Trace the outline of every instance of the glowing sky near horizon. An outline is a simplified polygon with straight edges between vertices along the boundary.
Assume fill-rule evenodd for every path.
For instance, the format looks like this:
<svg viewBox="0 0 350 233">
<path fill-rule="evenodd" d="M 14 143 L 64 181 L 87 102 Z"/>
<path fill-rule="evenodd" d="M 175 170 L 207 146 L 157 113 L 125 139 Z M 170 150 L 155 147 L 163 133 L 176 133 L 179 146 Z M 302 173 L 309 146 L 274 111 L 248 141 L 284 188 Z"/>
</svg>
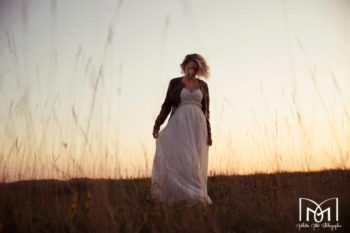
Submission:
<svg viewBox="0 0 350 233">
<path fill-rule="evenodd" d="M 304 168 L 302 155 L 313 153 L 310 163 L 311 168 L 329 167 L 334 159 L 341 161 L 340 150 L 343 155 L 350 152 L 349 139 L 349 120 L 345 112 L 350 112 L 350 94 L 347 90 L 350 86 L 350 2 L 329 0 L 297 1 L 278 0 L 264 1 L 252 0 L 246 1 L 170 0 L 134 1 L 130 0 L 118 1 L 20 1 L 0 0 L 0 120 L 3 154 L 7 153 L 17 137 L 22 144 L 41 149 L 43 162 L 51 152 L 59 154 L 65 151 L 62 142 L 72 148 L 85 140 L 84 132 L 88 131 L 88 140 L 93 148 L 90 161 L 95 161 L 101 151 L 107 150 L 110 157 L 118 157 L 133 175 L 132 162 L 143 163 L 145 153 L 150 169 L 155 150 L 155 142 L 151 135 L 154 122 L 164 98 L 168 83 L 171 78 L 181 76 L 179 65 L 186 54 L 197 52 L 203 55 L 210 66 L 211 76 L 208 82 L 211 99 L 211 120 L 214 144 L 209 150 L 209 170 L 227 169 L 232 172 L 244 173 L 256 170 L 271 171 L 270 163 L 274 163 L 279 153 L 285 160 L 282 167 L 296 170 Z M 331 72 L 333 73 L 341 92 L 341 96 L 334 85 Z M 81 157 L 83 149 L 77 149 L 73 156 Z M 313 76 L 317 86 L 312 82 Z M 302 117 L 300 122 L 297 113 Z"/>
</svg>

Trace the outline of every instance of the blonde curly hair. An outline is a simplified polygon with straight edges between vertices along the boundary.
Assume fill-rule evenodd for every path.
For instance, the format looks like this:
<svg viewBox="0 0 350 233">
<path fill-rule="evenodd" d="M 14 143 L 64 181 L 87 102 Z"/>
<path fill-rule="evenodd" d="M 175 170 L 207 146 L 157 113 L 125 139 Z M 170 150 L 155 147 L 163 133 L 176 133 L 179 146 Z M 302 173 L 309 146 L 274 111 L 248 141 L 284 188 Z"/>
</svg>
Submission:
<svg viewBox="0 0 350 233">
<path fill-rule="evenodd" d="M 180 65 L 181 69 L 181 73 L 183 74 L 185 73 L 184 70 L 187 64 L 192 61 L 196 63 L 198 66 L 198 71 L 196 75 L 198 76 L 202 76 L 206 78 L 208 78 L 210 75 L 209 71 L 209 67 L 206 62 L 204 58 L 204 57 L 199 54 L 193 53 L 194 54 L 190 54 L 186 55 L 183 61 Z"/>
</svg>

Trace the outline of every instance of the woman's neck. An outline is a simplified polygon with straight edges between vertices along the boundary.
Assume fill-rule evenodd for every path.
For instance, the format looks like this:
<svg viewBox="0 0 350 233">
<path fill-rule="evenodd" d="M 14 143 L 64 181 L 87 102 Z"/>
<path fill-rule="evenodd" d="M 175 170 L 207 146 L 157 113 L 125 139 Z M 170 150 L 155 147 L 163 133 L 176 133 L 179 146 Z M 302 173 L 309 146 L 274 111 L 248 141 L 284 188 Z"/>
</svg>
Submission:
<svg viewBox="0 0 350 233">
<path fill-rule="evenodd" d="M 190 81 L 192 81 L 196 79 L 195 75 L 194 77 L 183 76 L 185 80 L 186 79 Z"/>
</svg>

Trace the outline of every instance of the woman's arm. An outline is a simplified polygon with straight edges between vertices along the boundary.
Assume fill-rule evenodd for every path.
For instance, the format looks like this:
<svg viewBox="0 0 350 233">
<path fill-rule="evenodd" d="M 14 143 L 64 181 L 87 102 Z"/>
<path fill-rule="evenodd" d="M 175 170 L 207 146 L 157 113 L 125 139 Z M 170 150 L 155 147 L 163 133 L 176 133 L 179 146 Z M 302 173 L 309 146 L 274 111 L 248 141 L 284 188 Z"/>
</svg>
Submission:
<svg viewBox="0 0 350 233">
<path fill-rule="evenodd" d="M 172 89 L 173 84 L 172 79 L 169 83 L 165 99 L 161 107 L 160 113 L 158 115 L 155 121 L 155 123 L 153 129 L 153 136 L 154 134 L 154 133 L 159 131 L 161 125 L 163 124 L 171 110 L 172 104 L 172 99 L 170 95 L 170 93 Z"/>
<path fill-rule="evenodd" d="M 211 129 L 210 122 L 210 115 L 209 104 L 210 100 L 209 93 L 209 89 L 207 85 L 206 84 L 207 93 L 206 110 L 206 115 L 205 113 L 206 117 L 207 127 L 208 137 L 208 141 L 207 143 L 209 146 L 212 145 Z"/>
</svg>

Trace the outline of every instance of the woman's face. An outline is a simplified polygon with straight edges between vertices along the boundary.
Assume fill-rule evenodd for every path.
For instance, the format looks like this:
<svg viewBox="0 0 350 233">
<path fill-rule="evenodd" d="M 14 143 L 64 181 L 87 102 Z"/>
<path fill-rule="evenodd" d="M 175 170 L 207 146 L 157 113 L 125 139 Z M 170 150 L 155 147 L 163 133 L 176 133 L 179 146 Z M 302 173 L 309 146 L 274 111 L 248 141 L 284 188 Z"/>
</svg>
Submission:
<svg viewBox="0 0 350 233">
<path fill-rule="evenodd" d="M 185 66 L 184 71 L 185 75 L 188 77 L 195 77 L 196 73 L 197 75 L 198 70 L 198 66 L 195 62 L 191 61 Z"/>
</svg>

